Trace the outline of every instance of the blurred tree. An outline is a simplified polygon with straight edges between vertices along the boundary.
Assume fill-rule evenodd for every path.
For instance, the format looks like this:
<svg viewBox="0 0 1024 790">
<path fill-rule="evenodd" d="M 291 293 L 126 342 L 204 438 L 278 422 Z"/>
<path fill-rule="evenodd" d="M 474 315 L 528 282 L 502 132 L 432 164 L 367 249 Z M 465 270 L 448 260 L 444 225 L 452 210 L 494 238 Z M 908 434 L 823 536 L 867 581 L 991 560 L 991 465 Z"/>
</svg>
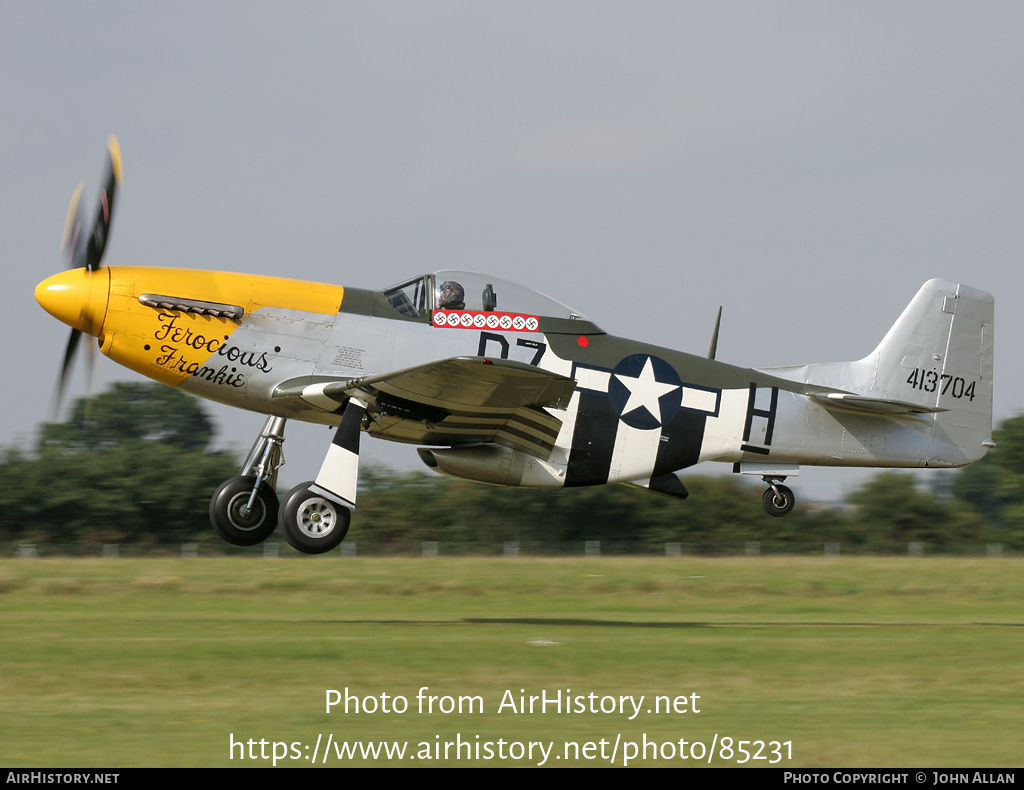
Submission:
<svg viewBox="0 0 1024 790">
<path fill-rule="evenodd" d="M 213 424 L 202 408 L 198 400 L 173 388 L 153 383 L 135 383 L 117 382 L 109 390 L 90 399 L 82 397 L 76 401 L 67 422 L 44 424 L 40 438 L 39 449 L 56 448 L 73 451 L 88 451 L 119 446 L 134 440 L 143 440 L 190 451 L 205 450 L 213 438 Z"/>
<path fill-rule="evenodd" d="M 437 539 L 459 551 L 518 539 L 527 548 L 578 550 L 582 540 L 607 541 L 639 550 L 660 551 L 666 541 L 698 546 L 740 545 L 750 539 L 800 549 L 831 540 L 869 550 L 901 550 L 909 540 L 945 545 L 981 541 L 982 521 L 1000 526 L 1003 541 L 1024 545 L 1024 416 L 1005 421 L 995 435 L 999 446 L 982 461 L 956 474 L 943 492 L 920 490 L 913 475 L 885 471 L 849 496 L 850 512 L 818 510 L 805 504 L 785 519 L 771 519 L 760 507 L 761 486 L 734 475 L 686 477 L 690 498 L 683 501 L 620 485 L 570 489 L 526 489 L 491 486 L 420 472 L 403 472 L 368 466 L 361 471 L 358 513 L 351 539 L 387 545 Z M 47 542 L 142 542 L 217 541 L 207 519 L 208 498 L 222 481 L 236 474 L 238 461 L 229 454 L 209 450 L 215 427 L 196 399 L 160 384 L 121 384 L 92 399 L 76 401 L 67 422 L 43 426 L 34 455 L 13 448 L 0 453 L 0 465 L 6 485 L 0 491 L 0 538 Z"/>
<path fill-rule="evenodd" d="M 223 480 L 236 474 L 238 461 L 227 453 L 209 451 L 214 426 L 195 398 L 161 384 L 118 384 L 91 400 L 79 399 L 74 405 L 68 422 L 43 426 L 35 457 L 8 449 L 0 462 L 6 484 L 0 492 L 0 528 L 8 537 L 39 542 L 181 542 L 214 537 L 207 516 L 209 497 Z"/>
<path fill-rule="evenodd" d="M 662 551 L 666 541 L 705 546 L 728 544 L 735 547 L 749 540 L 806 542 L 814 538 L 805 534 L 808 524 L 814 524 L 813 536 L 830 529 L 827 539 L 836 540 L 838 516 L 798 511 L 785 520 L 768 517 L 761 507 L 761 487 L 736 476 L 695 476 L 685 479 L 692 496 L 685 501 L 648 492 L 631 486 L 618 485 L 560 489 L 529 489 L 486 485 L 420 472 L 401 474 L 379 467 L 361 472 L 357 528 L 365 541 L 382 542 L 436 540 L 463 547 L 485 544 L 492 546 L 511 540 L 547 550 L 578 550 L 584 540 L 597 540 L 636 550 Z"/>
<path fill-rule="evenodd" d="M 982 521 L 976 512 L 955 499 L 942 499 L 933 492 L 919 489 L 914 475 L 900 472 L 884 472 L 876 475 L 849 496 L 848 501 L 856 507 L 851 535 L 856 542 L 881 548 L 887 543 L 893 548 L 909 542 L 920 542 L 942 545 L 950 545 L 982 541 Z"/>
<path fill-rule="evenodd" d="M 982 460 L 960 471 L 953 480 L 951 487 L 953 495 L 970 505 L 981 513 L 992 530 L 991 538 L 1007 542 L 1018 547 L 1024 546 L 1024 414 L 1003 421 L 993 435 L 996 445 Z"/>
</svg>

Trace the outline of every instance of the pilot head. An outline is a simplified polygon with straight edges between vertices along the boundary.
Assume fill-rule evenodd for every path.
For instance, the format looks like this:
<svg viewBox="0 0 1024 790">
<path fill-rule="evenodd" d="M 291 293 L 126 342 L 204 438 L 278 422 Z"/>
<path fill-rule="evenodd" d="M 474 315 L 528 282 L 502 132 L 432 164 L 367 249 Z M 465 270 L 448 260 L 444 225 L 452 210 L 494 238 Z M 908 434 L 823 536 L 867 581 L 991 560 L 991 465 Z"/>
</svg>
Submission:
<svg viewBox="0 0 1024 790">
<path fill-rule="evenodd" d="M 439 293 L 438 305 L 440 309 L 464 309 L 465 305 L 465 293 L 462 285 L 455 281 L 447 280 L 440 284 L 438 289 Z"/>
</svg>

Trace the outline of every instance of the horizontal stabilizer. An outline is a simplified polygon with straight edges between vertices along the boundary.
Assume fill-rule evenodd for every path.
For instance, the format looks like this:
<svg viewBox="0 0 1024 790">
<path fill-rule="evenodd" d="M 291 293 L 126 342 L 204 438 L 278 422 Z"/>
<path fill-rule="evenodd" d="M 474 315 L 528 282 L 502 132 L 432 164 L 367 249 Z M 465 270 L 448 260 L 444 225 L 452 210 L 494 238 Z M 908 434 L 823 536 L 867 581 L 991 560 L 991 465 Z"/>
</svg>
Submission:
<svg viewBox="0 0 1024 790">
<path fill-rule="evenodd" d="M 945 408 L 928 406 L 897 400 L 874 398 L 847 393 L 812 394 L 810 397 L 821 405 L 827 408 L 838 407 L 869 413 L 887 415 L 939 413 L 949 411 Z"/>
</svg>

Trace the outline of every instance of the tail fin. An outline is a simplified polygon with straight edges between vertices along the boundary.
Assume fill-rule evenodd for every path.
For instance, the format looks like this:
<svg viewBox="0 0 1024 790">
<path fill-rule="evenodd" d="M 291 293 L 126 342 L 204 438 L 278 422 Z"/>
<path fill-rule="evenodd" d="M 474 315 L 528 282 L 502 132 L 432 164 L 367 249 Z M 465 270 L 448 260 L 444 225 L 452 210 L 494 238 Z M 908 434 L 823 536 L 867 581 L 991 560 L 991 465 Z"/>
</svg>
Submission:
<svg viewBox="0 0 1024 790">
<path fill-rule="evenodd" d="M 819 398 L 825 405 L 883 414 L 934 413 L 932 435 L 932 460 L 938 465 L 961 466 L 980 459 L 991 445 L 994 330 L 994 299 L 989 293 L 936 278 L 926 282 L 873 352 L 859 361 L 774 369 L 770 372 L 785 377 L 842 391 Z"/>
<path fill-rule="evenodd" d="M 982 457 L 991 445 L 994 330 L 994 300 L 990 294 L 962 285 L 940 280 L 931 280 L 923 286 L 897 322 L 866 361 L 875 363 L 876 369 L 872 389 L 885 391 L 888 397 L 929 406 L 939 411 L 933 432 L 933 452 L 937 458 L 947 457 L 958 449 L 965 457 L 963 463 L 969 463 Z"/>
</svg>

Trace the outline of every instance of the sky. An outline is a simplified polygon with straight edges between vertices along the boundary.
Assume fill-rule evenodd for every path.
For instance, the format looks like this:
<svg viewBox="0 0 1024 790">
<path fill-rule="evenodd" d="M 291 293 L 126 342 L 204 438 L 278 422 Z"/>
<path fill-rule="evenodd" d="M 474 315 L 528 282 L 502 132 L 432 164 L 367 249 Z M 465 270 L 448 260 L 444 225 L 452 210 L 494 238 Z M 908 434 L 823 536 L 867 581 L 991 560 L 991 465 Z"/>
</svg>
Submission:
<svg viewBox="0 0 1024 790">
<path fill-rule="evenodd" d="M 613 334 L 705 354 L 719 304 L 724 308 L 717 359 L 751 367 L 857 359 L 870 352 L 924 281 L 939 276 L 990 291 L 996 298 L 995 422 L 1024 410 L 1024 376 L 1014 346 L 1024 329 L 1021 268 L 1024 242 L 1024 6 L 1018 2 L 670 2 L 407 0 L 360 2 L 5 2 L 0 5 L 0 337 L 0 446 L 29 446 L 51 412 L 52 394 L 69 330 L 42 311 L 32 296 L 36 283 L 65 266 L 58 253 L 68 201 L 81 180 L 92 215 L 112 131 L 122 143 L 124 182 L 104 263 L 245 271 L 376 289 L 442 267 L 486 272 L 533 287 L 573 307 Z M 330 439 L 328 428 L 292 424 L 288 428 L 283 484 L 314 478 Z M 866 478 L 853 470 L 806 469 L 791 482 L 799 498 L 836 498 Z M 262 426 L 262 417 L 210 403 L 222 446 L 246 450 Z M 415 449 L 366 439 L 363 459 L 418 469 Z M 100 357 L 98 386 L 139 377 Z M 90 387 L 79 365 L 68 394 L 81 397 Z"/>
</svg>

